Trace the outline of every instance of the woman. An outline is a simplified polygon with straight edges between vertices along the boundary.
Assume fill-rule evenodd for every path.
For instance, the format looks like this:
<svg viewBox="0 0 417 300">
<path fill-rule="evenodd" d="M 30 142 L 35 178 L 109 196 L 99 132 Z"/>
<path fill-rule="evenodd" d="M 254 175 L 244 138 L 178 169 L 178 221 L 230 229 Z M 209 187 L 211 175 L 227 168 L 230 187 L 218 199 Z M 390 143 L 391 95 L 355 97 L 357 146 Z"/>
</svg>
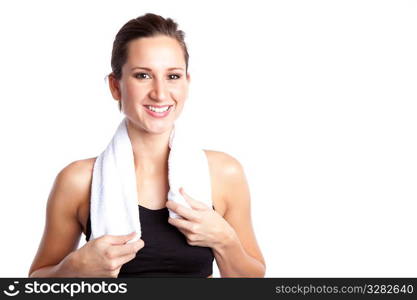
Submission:
<svg viewBox="0 0 417 300">
<path fill-rule="evenodd" d="M 93 166 L 96 158 L 75 161 L 64 168 L 57 176 L 48 200 L 45 227 L 40 246 L 29 271 L 29 277 L 136 277 L 147 276 L 211 277 L 214 257 L 222 277 L 263 277 L 265 273 L 265 262 L 256 241 L 251 222 L 249 189 L 241 166 L 237 160 L 225 153 L 205 150 L 209 164 L 212 189 L 213 210 L 201 202 L 188 196 L 185 190 L 181 190 L 191 208 L 166 200 L 169 187 L 167 177 L 168 143 L 169 135 L 175 120 L 179 117 L 187 97 L 190 78 L 188 71 L 188 54 L 183 32 L 177 29 L 177 24 L 171 19 L 152 14 L 147 14 L 130 21 L 121 28 L 114 41 L 111 61 L 112 73 L 108 76 L 111 93 L 128 120 L 127 127 L 133 150 L 137 180 L 138 202 L 143 233 L 142 238 L 133 243 L 126 243 L 133 238 L 133 234 L 122 236 L 105 235 L 93 240 L 88 240 L 90 232 L 89 204 Z M 86 234 L 87 242 L 82 248 L 77 248 L 82 231 Z M 180 215 L 183 219 L 168 218 L 168 208 Z"/>
</svg>

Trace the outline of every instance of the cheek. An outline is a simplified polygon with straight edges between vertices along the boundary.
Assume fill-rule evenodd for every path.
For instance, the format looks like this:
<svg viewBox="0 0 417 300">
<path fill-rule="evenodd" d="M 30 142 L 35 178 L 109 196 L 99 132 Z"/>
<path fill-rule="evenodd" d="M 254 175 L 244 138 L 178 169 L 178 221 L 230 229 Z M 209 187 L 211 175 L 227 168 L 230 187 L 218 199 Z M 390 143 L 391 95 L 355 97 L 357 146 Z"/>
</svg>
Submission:
<svg viewBox="0 0 417 300">
<path fill-rule="evenodd" d="M 126 97 L 137 99 L 141 99 L 144 94 L 145 96 L 147 92 L 145 87 L 138 86 L 138 85 L 134 83 L 131 83 L 126 85 Z"/>
<path fill-rule="evenodd" d="M 179 102 L 184 102 L 186 99 L 188 95 L 188 87 L 185 85 L 182 85 L 174 87 L 171 90 L 171 94 L 173 98 L 177 100 Z"/>
</svg>

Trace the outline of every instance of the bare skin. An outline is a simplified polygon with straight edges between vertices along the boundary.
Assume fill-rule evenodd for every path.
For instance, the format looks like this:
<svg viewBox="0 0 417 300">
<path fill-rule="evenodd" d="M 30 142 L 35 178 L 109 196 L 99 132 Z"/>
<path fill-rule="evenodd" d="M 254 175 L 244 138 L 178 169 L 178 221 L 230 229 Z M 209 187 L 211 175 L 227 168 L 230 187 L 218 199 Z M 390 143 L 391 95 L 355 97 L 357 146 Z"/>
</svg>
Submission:
<svg viewBox="0 0 417 300">
<path fill-rule="evenodd" d="M 167 202 L 166 196 L 169 188 L 167 179 L 168 141 L 170 132 L 175 121 L 180 115 L 188 94 L 189 73 L 184 72 L 186 68 L 182 50 L 175 39 L 165 36 L 136 39 L 129 44 L 127 61 L 122 68 L 122 78 L 118 80 L 113 76 L 109 76 L 109 85 L 113 98 L 122 103 L 123 112 L 128 120 L 127 127 L 133 150 L 137 177 L 138 204 L 151 209 L 158 209 L 167 206 L 185 218 L 183 222 L 167 220 L 185 235 L 190 245 L 212 247 L 222 277 L 263 277 L 265 273 L 265 263 L 255 237 L 251 222 L 249 190 L 242 167 L 238 161 L 225 153 L 206 150 L 210 171 L 212 186 L 212 201 L 216 211 L 210 210 L 195 199 L 185 197 L 193 208 L 188 208 Z M 89 209 L 90 189 L 95 158 L 90 158 L 71 163 L 58 174 L 48 200 L 45 229 L 40 245 L 29 272 L 30 277 L 117 277 L 122 265 L 135 257 L 136 253 L 146 245 L 142 240 L 129 244 L 125 244 L 134 236 L 103 236 L 88 242 L 80 249 L 76 250 L 81 234 L 85 233 Z M 156 106 L 171 105 L 172 109 L 168 116 L 161 118 L 152 117 L 146 110 L 148 105 Z"/>
<path fill-rule="evenodd" d="M 48 266 L 58 265 L 67 255 L 75 251 L 82 233 L 86 234 L 87 221 L 89 213 L 89 202 L 91 189 L 92 169 L 96 158 L 90 158 L 71 163 L 58 174 L 55 184 L 48 201 L 48 208 L 47 223 L 42 241 L 29 272 L 32 277 L 42 276 L 41 271 L 37 274 L 35 270 Z M 206 150 L 209 163 L 212 183 L 213 205 L 219 214 L 224 217 L 227 209 L 226 196 L 232 193 L 224 183 L 233 180 L 227 172 L 234 172 L 236 160 L 224 153 Z M 166 176 L 161 174 L 146 178 L 143 173 L 137 183 L 139 204 L 150 209 L 158 209 L 166 206 L 166 193 L 160 191 L 161 186 L 165 186 Z M 263 261 L 263 257 L 256 243 L 254 233 L 245 238 L 247 251 L 258 260 Z M 119 267 L 102 272 L 95 269 L 89 274 L 79 273 L 79 277 L 101 277 L 116 277 L 121 268 L 121 262 Z M 97 251 L 92 244 L 95 240 L 89 240 L 79 251 Z M 236 232 L 247 231 L 247 224 L 240 224 L 233 220 L 228 220 L 235 222 L 234 228 Z M 89 271 L 94 263 L 88 264 L 89 259 L 98 255 L 89 255 L 84 263 L 84 267 Z M 134 258 L 136 251 L 132 250 L 132 258 L 126 257 L 124 263 Z M 122 244 L 130 238 L 116 240 Z M 108 244 L 102 245 L 96 241 L 99 247 L 108 247 Z M 143 247 L 141 243 L 138 243 L 139 251 Z"/>
</svg>

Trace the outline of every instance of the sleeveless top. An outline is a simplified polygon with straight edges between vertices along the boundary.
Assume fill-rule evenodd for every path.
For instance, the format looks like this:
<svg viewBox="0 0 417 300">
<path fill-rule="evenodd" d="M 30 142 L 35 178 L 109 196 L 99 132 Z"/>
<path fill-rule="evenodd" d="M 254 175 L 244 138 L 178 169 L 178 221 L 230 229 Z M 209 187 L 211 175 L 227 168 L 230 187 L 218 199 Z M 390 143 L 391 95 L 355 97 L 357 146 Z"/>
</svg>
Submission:
<svg viewBox="0 0 417 300">
<path fill-rule="evenodd" d="M 209 277 L 212 273 L 212 267 L 214 255 L 210 247 L 191 246 L 187 243 L 186 238 L 176 227 L 168 223 L 169 212 L 167 207 L 154 210 L 138 205 L 142 234 L 141 238 L 144 242 L 145 246 L 137 252 L 135 258 L 122 265 L 118 276 L 119 278 L 126 277 Z M 90 213 L 88 216 L 86 232 L 86 241 L 88 241 L 91 235 Z"/>
</svg>

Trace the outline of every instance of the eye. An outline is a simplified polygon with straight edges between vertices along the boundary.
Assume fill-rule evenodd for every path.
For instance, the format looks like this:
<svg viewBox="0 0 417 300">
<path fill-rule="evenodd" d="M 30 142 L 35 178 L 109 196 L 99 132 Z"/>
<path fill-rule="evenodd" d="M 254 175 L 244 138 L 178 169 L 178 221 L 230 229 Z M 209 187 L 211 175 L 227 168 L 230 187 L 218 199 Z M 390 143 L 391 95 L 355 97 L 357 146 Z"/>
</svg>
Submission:
<svg viewBox="0 0 417 300">
<path fill-rule="evenodd" d="M 141 79 L 147 79 L 147 78 L 143 76 L 149 76 L 149 74 L 145 73 L 137 73 L 133 76 L 136 78 Z"/>
<path fill-rule="evenodd" d="M 181 75 L 179 74 L 170 74 L 169 77 L 171 79 L 177 79 L 181 78 Z M 174 78 L 171 77 L 174 76 Z"/>
</svg>

